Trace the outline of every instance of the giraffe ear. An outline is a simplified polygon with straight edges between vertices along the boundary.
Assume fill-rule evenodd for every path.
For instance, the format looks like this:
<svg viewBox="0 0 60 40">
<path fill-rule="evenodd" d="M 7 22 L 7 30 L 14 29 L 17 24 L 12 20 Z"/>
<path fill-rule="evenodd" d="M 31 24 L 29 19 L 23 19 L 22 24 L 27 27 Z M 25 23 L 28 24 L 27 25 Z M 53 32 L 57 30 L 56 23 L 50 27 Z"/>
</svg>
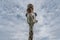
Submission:
<svg viewBox="0 0 60 40">
<path fill-rule="evenodd" d="M 25 16 L 27 17 L 27 12 Z"/>
<path fill-rule="evenodd" d="M 33 13 L 35 14 L 36 17 L 37 15 L 37 13 Z"/>
</svg>

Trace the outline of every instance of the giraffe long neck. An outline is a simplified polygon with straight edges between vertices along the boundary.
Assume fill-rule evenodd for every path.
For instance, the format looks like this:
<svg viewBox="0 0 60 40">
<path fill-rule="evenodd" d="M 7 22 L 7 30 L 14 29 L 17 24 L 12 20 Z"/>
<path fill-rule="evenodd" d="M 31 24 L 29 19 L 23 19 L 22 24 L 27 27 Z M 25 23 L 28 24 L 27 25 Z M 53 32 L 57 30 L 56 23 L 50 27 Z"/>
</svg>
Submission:
<svg viewBox="0 0 60 40">
<path fill-rule="evenodd" d="M 33 40 L 33 24 L 29 25 L 29 39 L 27 40 Z"/>
</svg>

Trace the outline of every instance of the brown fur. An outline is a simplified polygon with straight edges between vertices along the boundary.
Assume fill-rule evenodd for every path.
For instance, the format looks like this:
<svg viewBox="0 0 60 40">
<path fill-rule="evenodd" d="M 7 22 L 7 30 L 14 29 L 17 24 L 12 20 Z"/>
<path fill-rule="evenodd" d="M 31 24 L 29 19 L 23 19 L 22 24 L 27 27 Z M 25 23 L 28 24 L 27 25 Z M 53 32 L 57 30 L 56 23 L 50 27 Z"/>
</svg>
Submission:
<svg viewBox="0 0 60 40">
<path fill-rule="evenodd" d="M 33 11 L 33 5 L 32 4 L 28 4 L 27 8 L 31 8 Z"/>
<path fill-rule="evenodd" d="M 27 11 L 27 13 L 32 13 L 33 10 L 30 8 L 28 8 Z"/>
<path fill-rule="evenodd" d="M 32 13 L 33 11 L 33 5 L 32 4 L 28 4 L 27 9 L 27 13 Z"/>
</svg>

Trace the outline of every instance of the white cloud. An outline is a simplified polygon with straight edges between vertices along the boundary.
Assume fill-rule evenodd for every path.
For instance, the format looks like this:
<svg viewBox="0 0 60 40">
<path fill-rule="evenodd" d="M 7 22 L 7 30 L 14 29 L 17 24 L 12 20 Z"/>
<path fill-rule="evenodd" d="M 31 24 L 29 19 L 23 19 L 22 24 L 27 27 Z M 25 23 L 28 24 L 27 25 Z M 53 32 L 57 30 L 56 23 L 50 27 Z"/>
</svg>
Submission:
<svg viewBox="0 0 60 40">
<path fill-rule="evenodd" d="M 58 0 L 52 0 L 54 1 L 50 0 L 16 0 L 18 1 L 14 0 L 0 0 L 0 5 L 1 3 L 0 8 L 0 40 L 8 40 L 8 39 L 11 40 L 28 40 L 28 33 L 29 29 L 27 28 L 29 28 L 25 18 L 27 17 L 24 16 L 26 12 L 25 10 L 27 6 L 27 4 L 32 3 L 34 6 L 35 10 L 34 10 L 37 14 L 38 16 L 37 17 L 38 23 L 35 24 L 34 31 L 34 40 L 38 40 L 36 39 L 40 40 L 44 40 L 44 39 L 45 37 L 46 39 L 45 40 L 49 39 L 47 40 L 60 40 L 60 30 L 59 32 L 60 28 L 59 25 L 60 27 L 60 10 L 59 12 L 60 8 L 59 6 L 60 6 L 59 2 L 60 4 L 60 1 Z M 4 39 L 3 38 L 4 36 Z"/>
</svg>

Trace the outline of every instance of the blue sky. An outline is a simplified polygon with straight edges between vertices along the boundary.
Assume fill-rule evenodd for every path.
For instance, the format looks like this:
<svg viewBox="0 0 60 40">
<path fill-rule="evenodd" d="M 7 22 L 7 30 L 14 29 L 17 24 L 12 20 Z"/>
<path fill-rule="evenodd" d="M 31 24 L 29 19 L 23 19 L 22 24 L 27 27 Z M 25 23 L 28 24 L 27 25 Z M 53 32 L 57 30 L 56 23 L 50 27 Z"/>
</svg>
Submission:
<svg viewBox="0 0 60 40">
<path fill-rule="evenodd" d="M 0 40 L 28 40 L 28 37 L 29 27 L 26 21 L 25 13 L 26 13 L 27 4 L 32 3 L 34 6 L 34 12 L 36 12 L 38 16 L 37 15 L 38 24 L 37 22 L 34 26 L 34 38 L 32 39 L 37 40 L 60 40 L 60 0 L 0 0 Z"/>
</svg>

